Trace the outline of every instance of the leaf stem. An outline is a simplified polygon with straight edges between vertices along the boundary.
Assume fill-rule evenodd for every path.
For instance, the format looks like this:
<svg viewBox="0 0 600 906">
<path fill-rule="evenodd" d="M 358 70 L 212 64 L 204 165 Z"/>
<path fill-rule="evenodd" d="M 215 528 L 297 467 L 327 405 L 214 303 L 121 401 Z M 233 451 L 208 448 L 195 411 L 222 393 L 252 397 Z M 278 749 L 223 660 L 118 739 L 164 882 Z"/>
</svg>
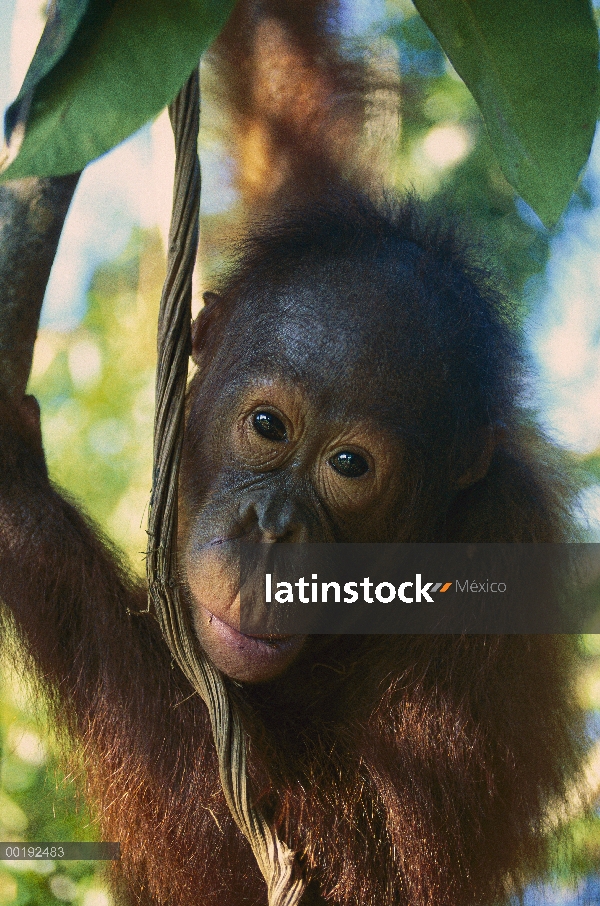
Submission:
<svg viewBox="0 0 600 906">
<path fill-rule="evenodd" d="M 50 178 L 30 178 L 8 182 L 0 186 L 0 398 L 8 398 L 18 403 L 24 395 L 31 368 L 34 347 L 44 295 L 62 229 L 79 177 L 79 173 L 66 176 Z"/>
</svg>

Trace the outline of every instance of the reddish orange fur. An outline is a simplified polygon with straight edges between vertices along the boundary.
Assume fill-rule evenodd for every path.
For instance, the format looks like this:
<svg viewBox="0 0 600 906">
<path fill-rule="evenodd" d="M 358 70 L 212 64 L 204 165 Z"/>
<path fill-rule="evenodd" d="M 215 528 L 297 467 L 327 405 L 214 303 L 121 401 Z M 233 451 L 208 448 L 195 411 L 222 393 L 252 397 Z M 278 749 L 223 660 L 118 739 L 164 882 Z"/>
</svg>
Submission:
<svg viewBox="0 0 600 906">
<path fill-rule="evenodd" d="M 573 645 L 568 637 L 318 637 L 280 683 L 244 689 L 234 686 L 250 736 L 250 768 L 255 797 L 289 843 L 304 853 L 304 862 L 326 901 L 344 906 L 379 906 L 382 902 L 423 906 L 462 906 L 499 901 L 505 892 L 545 864 L 542 824 L 549 804 L 560 795 L 577 762 L 577 714 L 571 699 L 570 674 Z M 122 841 L 121 887 L 139 903 L 220 906 L 265 904 L 265 889 L 248 846 L 234 826 L 221 793 L 206 709 L 172 662 L 151 615 L 139 613 L 146 600 L 82 517 L 48 486 L 39 461 L 8 423 L 17 419 L 4 411 L 2 441 L 0 589 L 44 683 L 57 701 L 56 717 L 83 741 L 91 799 L 99 811 L 105 839 Z M 524 514 L 529 512 L 537 534 L 543 522 L 547 538 L 563 537 L 555 487 L 537 474 L 528 499 L 495 481 L 495 512 L 485 512 L 498 526 L 513 524 L 520 541 L 527 532 Z M 464 534 L 479 534 L 476 524 L 463 520 Z"/>
<path fill-rule="evenodd" d="M 339 13 L 337 0 L 245 0 L 237 4 L 227 26 L 209 53 L 208 95 L 216 98 L 219 115 L 226 111 L 223 137 L 236 165 L 235 181 L 245 206 L 254 212 L 269 206 L 278 194 L 305 196 L 307 191 L 316 190 L 341 173 L 363 182 L 373 182 L 379 149 L 371 142 L 368 155 L 361 155 L 363 130 L 372 110 L 397 109 L 398 89 L 395 75 L 378 73 L 367 64 L 364 54 L 341 39 L 335 23 Z"/>
</svg>

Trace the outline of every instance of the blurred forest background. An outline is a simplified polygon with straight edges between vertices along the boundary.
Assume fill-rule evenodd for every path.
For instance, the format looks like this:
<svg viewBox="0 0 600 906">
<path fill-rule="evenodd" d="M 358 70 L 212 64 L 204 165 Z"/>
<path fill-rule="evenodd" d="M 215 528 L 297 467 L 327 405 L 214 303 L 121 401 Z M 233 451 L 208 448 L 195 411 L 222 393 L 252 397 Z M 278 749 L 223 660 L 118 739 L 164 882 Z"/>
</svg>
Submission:
<svg viewBox="0 0 600 906">
<path fill-rule="evenodd" d="M 518 308 L 532 362 L 530 400 L 552 437 L 568 449 L 585 476 L 580 508 L 591 539 L 600 540 L 600 144 L 595 144 L 588 169 L 559 228 L 551 235 L 509 187 L 495 162 L 475 103 L 408 0 L 345 0 L 342 7 L 346 36 L 369 47 L 376 67 L 400 75 L 401 109 L 386 112 L 370 141 L 380 154 L 389 185 L 439 199 L 450 206 L 499 266 L 504 289 Z M 41 402 L 46 453 L 53 479 L 78 500 L 128 556 L 135 570 L 144 573 L 145 523 L 150 484 L 154 390 L 155 326 L 164 271 L 173 164 L 172 140 L 166 114 L 85 171 L 68 218 L 46 298 L 30 388 Z M 0 840 L 93 840 L 97 829 L 80 796 L 76 760 L 68 772 L 57 761 L 58 748 L 21 671 L 5 665 L 0 694 L 1 773 L 0 794 Z M 600 902 L 600 635 L 585 636 L 584 661 L 578 691 L 588 714 L 593 747 L 588 768 L 588 788 L 596 790 L 596 808 L 587 815 L 574 794 L 567 838 L 557 845 L 555 884 L 544 891 L 545 901 L 563 906 Z M 205 90 L 202 114 L 201 147 L 203 178 L 200 263 L 193 305 L 198 309 L 202 292 L 222 263 L 242 206 L 233 180 L 238 162 L 225 140 L 222 111 Z M 107 906 L 110 902 L 98 863 L 0 863 L 0 904 L 75 904 Z M 41 30 L 44 10 L 39 0 L 0 0 L 0 58 L 11 62 L 0 75 L 0 97 L 3 107 L 15 96 Z M 531 890 L 527 904 L 537 903 L 543 892 Z M 210 73 L 203 67 L 203 85 L 210 86 Z M 245 160 L 253 160 L 250 139 Z"/>
</svg>

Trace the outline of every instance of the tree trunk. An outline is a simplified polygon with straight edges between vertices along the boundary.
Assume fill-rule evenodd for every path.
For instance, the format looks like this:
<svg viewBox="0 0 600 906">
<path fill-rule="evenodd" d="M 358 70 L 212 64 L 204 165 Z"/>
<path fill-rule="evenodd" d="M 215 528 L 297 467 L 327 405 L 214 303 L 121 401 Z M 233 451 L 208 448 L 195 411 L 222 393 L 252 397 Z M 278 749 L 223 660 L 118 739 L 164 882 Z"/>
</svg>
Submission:
<svg viewBox="0 0 600 906">
<path fill-rule="evenodd" d="M 18 403 L 24 395 L 32 363 L 33 351 L 43 299 L 64 221 L 80 174 L 49 178 L 29 178 L 0 184 L 0 398 L 8 398 Z"/>
</svg>

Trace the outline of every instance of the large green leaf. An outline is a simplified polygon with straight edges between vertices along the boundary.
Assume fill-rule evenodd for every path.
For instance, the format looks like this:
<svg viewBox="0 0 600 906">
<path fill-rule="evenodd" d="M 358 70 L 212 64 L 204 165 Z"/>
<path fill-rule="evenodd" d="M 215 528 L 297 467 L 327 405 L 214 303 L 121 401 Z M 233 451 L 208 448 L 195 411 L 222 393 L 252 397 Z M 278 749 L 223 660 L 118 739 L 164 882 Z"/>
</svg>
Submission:
<svg viewBox="0 0 600 906">
<path fill-rule="evenodd" d="M 124 139 L 154 116 L 171 101 L 198 61 L 202 53 L 223 27 L 236 0 L 57 0 L 52 17 L 39 44 L 19 96 L 7 111 L 6 120 L 7 145 L 0 159 L 1 180 L 33 175 L 55 176 L 77 171 Z"/>
<path fill-rule="evenodd" d="M 478 104 L 486 124 L 494 149 L 507 180 L 534 209 L 547 226 L 553 225 L 564 209 L 576 185 L 579 174 L 589 155 L 598 111 L 598 34 L 589 0 L 414 0 L 415 6 L 436 37 Z"/>
</svg>

